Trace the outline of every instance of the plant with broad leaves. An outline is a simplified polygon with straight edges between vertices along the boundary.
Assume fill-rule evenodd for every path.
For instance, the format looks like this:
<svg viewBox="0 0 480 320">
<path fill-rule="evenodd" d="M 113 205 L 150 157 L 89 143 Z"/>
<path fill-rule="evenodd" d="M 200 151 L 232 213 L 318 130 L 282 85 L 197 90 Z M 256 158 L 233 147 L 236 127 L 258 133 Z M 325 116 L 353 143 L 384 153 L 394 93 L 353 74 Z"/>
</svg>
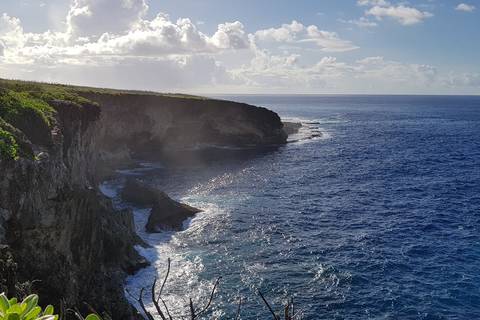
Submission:
<svg viewBox="0 0 480 320">
<path fill-rule="evenodd" d="M 0 296 L 0 320 L 58 320 L 60 315 L 54 315 L 54 307 L 50 304 L 43 310 L 38 304 L 39 297 L 35 293 L 28 296 L 19 303 L 16 298 L 8 299 L 6 295 L 3 292 Z M 102 320 L 97 314 L 90 314 L 85 318 L 76 313 L 79 320 Z"/>
<path fill-rule="evenodd" d="M 44 310 L 38 305 L 38 301 L 39 297 L 34 294 L 27 296 L 22 302 L 18 302 L 16 298 L 8 299 L 3 292 L 0 296 L 0 320 L 57 320 L 59 315 L 54 315 L 54 309 L 52 305 L 47 306 Z"/>
</svg>

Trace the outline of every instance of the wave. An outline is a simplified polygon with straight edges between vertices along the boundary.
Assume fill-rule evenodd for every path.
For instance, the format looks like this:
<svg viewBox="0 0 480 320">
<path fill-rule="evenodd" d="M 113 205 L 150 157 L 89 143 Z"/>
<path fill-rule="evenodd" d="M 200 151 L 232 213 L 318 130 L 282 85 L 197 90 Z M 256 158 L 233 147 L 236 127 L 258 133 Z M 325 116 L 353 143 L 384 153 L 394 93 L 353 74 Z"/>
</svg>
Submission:
<svg viewBox="0 0 480 320">
<path fill-rule="evenodd" d="M 125 295 L 129 301 L 133 305 L 140 311 L 140 307 L 137 300 L 142 288 L 146 288 L 143 297 L 147 310 L 155 315 L 155 309 L 151 300 L 150 291 L 153 281 L 156 277 L 163 280 L 167 267 L 169 257 L 171 261 L 171 269 L 168 282 L 165 287 L 162 296 L 168 305 L 172 307 L 170 311 L 173 317 L 178 318 L 184 317 L 188 310 L 188 301 L 185 301 L 186 294 L 193 299 L 195 305 L 203 305 L 205 298 L 209 296 L 214 280 L 205 280 L 201 276 L 204 269 L 203 256 L 201 252 L 192 251 L 192 242 L 199 241 L 205 233 L 212 233 L 211 227 L 215 225 L 223 229 L 227 224 L 229 213 L 216 205 L 205 201 L 205 193 L 216 185 L 222 182 L 227 184 L 232 181 L 232 177 L 225 176 L 214 178 L 208 183 L 192 188 L 186 197 L 179 199 L 184 203 L 201 208 L 203 211 L 192 218 L 185 221 L 183 231 L 163 231 L 159 233 L 146 233 L 145 228 L 149 214 L 150 208 L 139 208 L 124 202 L 119 195 L 124 182 L 124 177 L 145 167 L 158 167 L 154 164 L 143 164 L 138 168 L 118 171 L 119 176 L 115 179 L 104 182 L 99 186 L 100 191 L 106 196 L 112 199 L 117 208 L 130 208 L 133 212 L 136 232 L 148 246 L 136 246 L 137 251 L 151 263 L 151 265 L 128 277 L 125 284 Z M 213 311 L 215 318 L 222 317 L 223 311 L 219 309 Z"/>
</svg>

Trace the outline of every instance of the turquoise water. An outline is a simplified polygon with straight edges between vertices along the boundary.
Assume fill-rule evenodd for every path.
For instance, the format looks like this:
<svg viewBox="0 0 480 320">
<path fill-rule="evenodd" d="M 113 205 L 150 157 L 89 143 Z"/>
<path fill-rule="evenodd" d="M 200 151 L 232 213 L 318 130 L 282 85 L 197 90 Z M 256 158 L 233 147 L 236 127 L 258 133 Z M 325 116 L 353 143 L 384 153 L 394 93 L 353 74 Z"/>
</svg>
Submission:
<svg viewBox="0 0 480 320">
<path fill-rule="evenodd" d="M 142 236 L 155 247 L 141 250 L 155 265 L 128 279 L 127 288 L 133 293 L 150 284 L 154 275 L 164 273 L 167 257 L 172 258 L 172 275 L 164 296 L 178 315 L 188 311 L 184 297 L 193 296 L 200 306 L 218 275 L 223 277 L 212 313 L 206 318 L 233 319 L 239 297 L 243 299 L 242 319 L 266 319 L 270 316 L 256 293 L 259 288 L 279 311 L 285 297 L 293 296 L 303 319 L 480 319 L 480 97 L 336 96 L 236 96 L 234 100 L 265 106 L 279 113 L 284 118 L 302 122 L 304 126 L 299 134 L 291 139 L 297 141 L 276 149 L 241 154 L 233 152 L 226 156 L 209 152 L 173 163 L 142 164 L 142 170 L 123 172 L 123 175 L 136 174 L 149 183 L 157 186 L 176 198 L 205 210 L 190 222 L 182 232 L 147 235 L 143 231 L 147 210 L 136 210 L 137 227 Z M 118 180 L 109 187 L 118 186 Z"/>
</svg>

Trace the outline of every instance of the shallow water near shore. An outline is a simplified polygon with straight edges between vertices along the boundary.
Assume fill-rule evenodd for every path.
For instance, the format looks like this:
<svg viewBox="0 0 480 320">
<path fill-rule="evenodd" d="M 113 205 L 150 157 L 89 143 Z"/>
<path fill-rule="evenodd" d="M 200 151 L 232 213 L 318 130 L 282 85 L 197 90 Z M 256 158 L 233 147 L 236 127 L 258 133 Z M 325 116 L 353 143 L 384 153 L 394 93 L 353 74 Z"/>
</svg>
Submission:
<svg viewBox="0 0 480 320">
<path fill-rule="evenodd" d="M 192 297 L 199 307 L 205 303 L 215 279 L 222 276 L 213 311 L 207 318 L 233 319 L 240 296 L 243 300 L 242 319 L 266 319 L 270 315 L 255 292 L 260 289 L 278 310 L 287 296 L 292 296 L 304 319 L 477 319 L 480 315 L 480 97 L 335 96 L 237 96 L 224 98 L 264 106 L 278 112 L 283 119 L 302 122 L 304 126 L 289 144 L 276 149 L 214 157 L 194 156 L 188 161 L 165 163 L 141 163 L 138 169 L 119 172 L 119 178 L 103 185 L 103 191 L 113 197 L 118 206 L 126 206 L 117 196 L 123 177 L 133 174 L 164 191 L 174 198 L 204 210 L 185 225 L 185 231 L 148 234 L 143 231 L 149 209 L 135 208 L 136 225 L 140 234 L 153 248 L 138 248 L 152 262 L 152 266 L 127 279 L 127 290 L 136 297 L 141 287 L 149 287 L 155 275 L 164 276 L 168 258 L 172 258 L 172 271 L 164 296 L 176 315 L 188 314 L 188 298 Z"/>
</svg>

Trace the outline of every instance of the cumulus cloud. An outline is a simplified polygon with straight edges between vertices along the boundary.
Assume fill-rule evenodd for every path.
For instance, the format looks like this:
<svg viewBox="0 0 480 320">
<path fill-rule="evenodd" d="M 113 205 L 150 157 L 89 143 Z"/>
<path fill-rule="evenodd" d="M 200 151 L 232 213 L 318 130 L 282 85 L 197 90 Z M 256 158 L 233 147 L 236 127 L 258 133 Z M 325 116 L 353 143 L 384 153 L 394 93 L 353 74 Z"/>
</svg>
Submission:
<svg viewBox="0 0 480 320">
<path fill-rule="evenodd" d="M 459 11 L 468 12 L 472 12 L 477 8 L 473 5 L 470 5 L 465 3 L 461 3 L 456 6 L 455 10 Z"/>
<path fill-rule="evenodd" d="M 394 4 L 385 0 L 357 0 L 357 5 L 362 6 L 371 7 L 365 11 L 365 16 L 370 16 L 374 17 L 378 20 L 381 20 L 387 17 L 393 19 L 403 25 L 407 26 L 417 24 L 434 15 L 429 12 L 420 10 L 404 3 Z M 364 27 L 371 27 L 375 25 L 365 17 L 363 17 L 357 20 L 350 20 L 347 22 Z"/>
<path fill-rule="evenodd" d="M 328 31 L 321 30 L 315 25 L 306 26 L 294 20 L 289 24 L 284 24 L 277 28 L 271 28 L 257 31 L 255 34 L 255 41 L 266 42 L 273 41 L 293 44 L 308 43 L 314 43 L 321 51 L 328 52 L 342 52 L 354 50 L 358 48 L 351 41 L 345 40 L 340 38 L 337 33 Z"/>
<path fill-rule="evenodd" d="M 412 92 L 421 88 L 425 89 L 439 84 L 440 80 L 436 68 L 429 65 L 400 63 L 402 62 L 387 60 L 382 57 L 369 57 L 350 63 L 344 62 L 333 56 L 325 56 L 312 65 L 304 65 L 300 56 L 296 55 L 273 55 L 264 50 L 257 54 L 250 64 L 234 70 L 236 77 L 243 79 L 253 87 L 260 91 L 267 89 L 282 92 L 286 87 L 294 85 L 301 88 L 306 92 L 344 92 L 355 88 L 356 92 L 373 92 L 387 88 L 389 92 L 401 92 L 407 88 Z"/>
<path fill-rule="evenodd" d="M 373 16 L 379 20 L 385 17 L 391 18 L 397 21 L 401 24 L 407 26 L 417 24 L 425 20 L 425 19 L 433 16 L 433 14 L 425 11 L 421 11 L 415 8 L 402 5 L 394 6 L 382 6 L 376 5 L 368 10 L 365 14 Z"/>
<path fill-rule="evenodd" d="M 0 16 L 0 37 L 5 47 L 19 45 L 19 41 L 21 41 L 23 30 L 20 20 L 18 18 L 12 17 L 5 13 Z"/>
<path fill-rule="evenodd" d="M 148 10 L 145 0 L 119 0 L 115 1 L 109 0 L 74 0 L 67 15 L 68 32 L 75 37 L 98 36 L 106 32 L 118 34 L 127 30 L 131 27 L 140 22 Z"/>
<path fill-rule="evenodd" d="M 166 14 L 160 14 L 151 21 L 143 20 L 137 27 L 133 28 L 125 34 L 120 36 L 113 34 L 105 33 L 95 42 L 93 42 L 71 48 L 72 54 L 77 55 L 83 54 L 100 55 L 157 56 L 176 54 L 213 53 L 225 50 L 233 50 L 246 49 L 249 45 L 249 41 L 243 25 L 239 22 L 220 24 L 214 35 L 210 37 L 200 32 L 190 19 L 180 19 L 173 23 Z"/>
<path fill-rule="evenodd" d="M 202 32 L 201 27 L 187 18 L 173 20 L 166 13 L 148 14 L 146 0 L 73 0 L 65 19 L 63 31 L 25 32 L 20 20 L 7 14 L 0 15 L 0 76 L 5 77 L 110 87 L 168 91 L 212 91 L 249 92 L 290 92 L 294 91 L 317 92 L 369 92 L 410 90 L 410 92 L 434 86 L 479 88 L 479 74 L 453 74 L 441 77 L 433 66 L 418 64 L 408 64 L 377 57 L 344 61 L 332 54 L 352 51 L 358 47 L 335 32 L 327 31 L 316 25 L 306 25 L 298 21 L 256 31 L 250 31 L 239 21 L 220 23 L 213 32 Z M 358 5 L 365 6 L 366 15 L 358 19 L 340 21 L 362 27 L 375 27 L 382 18 L 390 17 L 405 25 L 418 23 L 431 14 L 404 5 L 396 5 L 384 0 L 358 0 Z"/>
</svg>

